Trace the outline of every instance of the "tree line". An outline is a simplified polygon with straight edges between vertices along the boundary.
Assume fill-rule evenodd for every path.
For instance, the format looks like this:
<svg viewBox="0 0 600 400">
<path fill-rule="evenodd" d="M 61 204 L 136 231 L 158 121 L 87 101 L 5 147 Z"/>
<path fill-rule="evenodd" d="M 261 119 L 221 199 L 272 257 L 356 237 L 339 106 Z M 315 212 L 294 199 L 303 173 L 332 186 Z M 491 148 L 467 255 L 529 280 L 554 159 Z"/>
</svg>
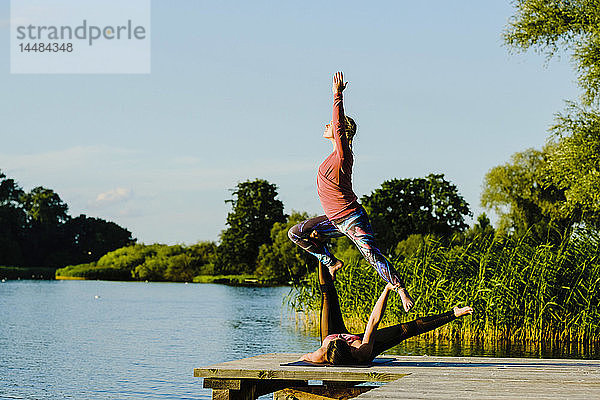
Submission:
<svg viewBox="0 0 600 400">
<path fill-rule="evenodd" d="M 131 232 L 112 222 L 84 215 L 73 217 L 68 214 L 68 206 L 53 189 L 38 186 L 28 192 L 24 191 L 14 179 L 7 177 L 0 169 L 0 265 L 16 267 L 57 268 L 65 265 L 91 262 L 110 251 L 136 243 Z"/>
<path fill-rule="evenodd" d="M 292 226 L 310 217 L 309 213 L 294 211 L 289 215 L 284 213 L 284 205 L 278 198 L 277 186 L 263 179 L 255 179 L 238 183 L 232 191 L 232 198 L 225 201 L 232 205 L 226 221 L 227 227 L 220 234 L 219 242 L 200 242 L 191 246 L 178 245 L 174 246 L 137 244 L 111 252 L 91 263 L 68 266 L 57 271 L 57 275 L 95 279 L 119 279 L 185 281 L 205 281 L 202 276 L 224 276 L 241 275 L 267 282 L 275 283 L 298 281 L 316 266 L 316 260 L 289 240 L 287 233 Z M 424 178 L 404 179 L 395 179 L 383 182 L 382 186 L 360 200 L 371 215 L 378 239 L 383 249 L 391 254 L 408 247 L 400 245 L 412 235 L 425 235 L 448 236 L 463 231 L 468 227 L 464 219 L 471 214 L 467 203 L 459 193 L 456 187 L 440 174 L 431 174 Z M 340 238 L 331 241 L 332 250 L 346 260 L 360 259 L 360 253 L 348 239 Z"/>
<path fill-rule="evenodd" d="M 527 237 L 539 245 L 557 246 L 572 237 L 586 235 L 592 238 L 598 231 L 600 220 L 600 112 L 597 107 L 600 96 L 600 45 L 597 39 L 600 33 L 598 1 L 568 1 L 520 0 L 515 2 L 516 12 L 504 32 L 505 43 L 515 51 L 537 50 L 550 57 L 559 52 L 570 52 L 582 91 L 579 101 L 567 102 L 565 110 L 557 114 L 546 143 L 539 149 L 528 149 L 514 154 L 507 163 L 492 168 L 486 175 L 481 196 L 481 205 L 497 213 L 499 220 L 495 229 L 485 214 L 478 216 L 476 224 L 469 229 L 464 219 L 471 214 L 469 207 L 453 184 L 439 173 L 420 178 L 391 179 L 360 199 L 371 218 L 378 242 L 386 254 L 398 261 L 422 247 L 427 235 L 445 243 L 468 243 L 479 236 Z M 97 260 L 101 250 L 88 257 L 74 251 L 83 262 L 95 259 L 87 268 L 125 268 L 128 279 L 188 280 L 189 276 L 247 274 L 277 281 L 298 280 L 314 266 L 314 260 L 287 239 L 287 229 L 308 216 L 305 212 L 284 213 L 284 205 L 277 198 L 277 186 L 261 178 L 238 183 L 228 201 L 233 208 L 227 217 L 227 227 L 221 234 L 218 242 L 207 242 L 155 251 L 158 245 L 134 245 L 123 256 L 144 260 L 137 264 Z M 68 226 L 53 193 L 42 188 L 28 196 L 11 187 L 10 180 L 4 179 L 0 201 L 3 217 L 13 223 L 0 225 L 2 254 L 9 254 L 1 259 L 33 265 L 40 262 L 56 266 L 48 249 L 52 239 L 46 235 L 45 242 L 32 240 L 35 234 L 44 237 L 44 224 L 43 209 L 34 205 L 42 201 L 55 205 L 49 219 L 57 226 Z M 330 241 L 331 248 L 346 261 L 361 259 L 353 245 L 342 238 Z M 26 252 L 19 246 L 14 252 L 10 243 L 28 243 Z M 173 273 L 166 273 L 169 264 L 172 271 L 182 271 L 177 279 Z M 203 248 L 199 256 L 194 245 Z M 24 239 L 23 232 L 28 232 L 29 239 Z M 74 241 L 74 234 L 64 236 Z M 147 255 L 139 258 L 136 251 Z"/>
</svg>

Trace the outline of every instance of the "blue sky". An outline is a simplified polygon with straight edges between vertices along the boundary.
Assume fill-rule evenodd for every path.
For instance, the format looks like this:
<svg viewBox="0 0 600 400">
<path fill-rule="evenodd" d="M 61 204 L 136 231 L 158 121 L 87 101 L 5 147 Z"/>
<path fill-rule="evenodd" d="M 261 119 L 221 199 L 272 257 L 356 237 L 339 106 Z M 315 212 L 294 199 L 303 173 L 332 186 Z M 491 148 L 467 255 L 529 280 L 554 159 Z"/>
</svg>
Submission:
<svg viewBox="0 0 600 400">
<path fill-rule="evenodd" d="M 547 63 L 543 56 L 533 53 L 511 55 L 500 37 L 513 10 L 508 1 L 353 2 L 182 1 L 152 1 L 152 73 L 145 75 L 10 75 L 9 54 L 9 1 L 0 4 L 0 85 L 3 94 L 0 98 L 0 169 L 28 190 L 39 185 L 54 189 L 69 206 L 71 215 L 85 214 L 111 220 L 127 228 L 142 242 L 193 243 L 199 240 L 217 240 L 231 206 L 224 203 L 238 182 L 261 177 L 277 185 L 288 214 L 293 210 L 322 214 L 315 187 L 316 168 L 332 149 L 328 141 L 321 138 L 324 124 L 331 118 L 331 74 L 341 69 L 349 83 L 345 99 L 347 113 L 356 118 L 359 128 L 355 142 L 354 189 L 359 196 L 370 193 L 386 179 L 417 177 L 443 172 L 468 201 L 475 216 L 483 211 L 478 202 L 484 175 L 492 167 L 507 162 L 512 153 L 543 145 L 555 113 L 564 108 L 564 100 L 577 98 L 576 78 L 567 56 Z"/>
</svg>

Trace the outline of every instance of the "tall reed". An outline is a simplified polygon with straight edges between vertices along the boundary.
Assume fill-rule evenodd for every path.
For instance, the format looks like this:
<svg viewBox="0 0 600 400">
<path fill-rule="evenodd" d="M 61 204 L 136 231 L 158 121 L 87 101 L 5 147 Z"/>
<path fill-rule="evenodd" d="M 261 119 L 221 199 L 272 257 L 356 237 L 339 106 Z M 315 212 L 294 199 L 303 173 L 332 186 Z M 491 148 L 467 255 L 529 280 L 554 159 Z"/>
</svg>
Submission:
<svg viewBox="0 0 600 400">
<path fill-rule="evenodd" d="M 471 318 L 464 318 L 431 334 L 446 337 L 460 337 L 486 341 L 505 340 L 523 340 L 537 342 L 594 342 L 600 340 L 600 240 L 590 235 L 575 235 L 559 245 L 535 243 L 530 237 L 480 236 L 468 241 L 457 237 L 448 243 L 429 237 L 412 256 L 395 262 L 396 269 L 405 280 L 415 302 L 414 312 L 404 313 L 398 295 L 390 299 L 384 325 L 410 320 L 418 316 L 444 312 L 456 305 L 471 305 L 475 310 Z M 356 261 L 347 264 L 338 274 L 336 284 L 344 317 L 353 330 L 362 329 L 378 296 L 386 283 L 363 261 Z M 314 271 L 304 283 L 295 287 L 289 300 L 293 309 L 304 313 L 304 320 L 314 325 L 318 323 L 320 296 Z"/>
</svg>

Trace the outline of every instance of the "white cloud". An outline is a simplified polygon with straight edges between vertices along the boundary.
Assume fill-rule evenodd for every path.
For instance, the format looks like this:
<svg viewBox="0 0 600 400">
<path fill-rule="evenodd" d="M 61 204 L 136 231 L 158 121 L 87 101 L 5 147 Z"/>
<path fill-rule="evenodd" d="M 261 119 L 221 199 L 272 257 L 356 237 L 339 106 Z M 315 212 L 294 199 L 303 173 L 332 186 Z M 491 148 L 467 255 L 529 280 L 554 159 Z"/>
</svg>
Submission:
<svg viewBox="0 0 600 400">
<path fill-rule="evenodd" d="M 119 187 L 119 188 L 114 189 L 98 194 L 93 202 L 93 204 L 97 206 L 101 206 L 105 205 L 112 204 L 128 200 L 132 196 L 132 191 L 129 189 Z"/>
<path fill-rule="evenodd" d="M 223 226 L 228 207 L 223 201 L 231 196 L 230 191 L 239 182 L 248 179 L 263 178 L 279 185 L 286 185 L 291 189 L 281 190 L 281 194 L 289 192 L 291 207 L 301 208 L 298 198 L 306 195 L 304 189 L 298 189 L 296 182 L 311 184 L 316 166 L 315 161 L 310 159 L 256 159 L 244 162 L 225 159 L 219 162 L 196 156 L 191 152 L 182 152 L 178 155 L 108 146 L 75 146 L 69 148 L 26 154 L 0 154 L 0 169 L 21 184 L 25 190 L 41 185 L 55 190 L 69 206 L 71 215 L 85 214 L 113 221 L 129 229 L 142 241 L 155 240 L 166 242 L 195 240 L 201 235 L 205 238 L 214 237 Z"/>
</svg>

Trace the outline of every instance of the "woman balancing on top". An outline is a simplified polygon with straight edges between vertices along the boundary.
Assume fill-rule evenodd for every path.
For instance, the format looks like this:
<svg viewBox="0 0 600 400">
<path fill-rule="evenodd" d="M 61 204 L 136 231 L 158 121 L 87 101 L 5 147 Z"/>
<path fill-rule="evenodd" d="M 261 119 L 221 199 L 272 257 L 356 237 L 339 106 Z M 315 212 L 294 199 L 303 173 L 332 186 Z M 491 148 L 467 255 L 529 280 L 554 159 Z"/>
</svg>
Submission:
<svg viewBox="0 0 600 400">
<path fill-rule="evenodd" d="M 338 297 L 329 270 L 319 262 L 319 280 L 322 296 L 320 323 L 322 346 L 312 353 L 304 354 L 299 360 L 315 363 L 328 363 L 336 365 L 350 365 L 366 363 L 372 360 L 378 355 L 406 339 L 435 329 L 458 318 L 473 312 L 472 307 L 455 308 L 445 313 L 419 318 L 413 321 L 378 329 L 379 324 L 384 314 L 389 293 L 395 287 L 388 283 L 375 305 L 373 309 L 363 334 L 358 335 L 350 334 L 346 328 L 341 314 Z"/>
<path fill-rule="evenodd" d="M 352 140 L 356 132 L 356 124 L 353 119 L 344 115 L 342 91 L 346 88 L 341 71 L 333 76 L 333 118 L 330 124 L 326 125 L 323 137 L 330 140 L 333 145 L 333 151 L 319 167 L 317 177 L 317 190 L 325 215 L 309 219 L 298 224 L 291 228 L 288 233 L 289 238 L 299 246 L 316 257 L 324 265 L 328 268 L 333 280 L 337 270 L 343 266 L 343 262 L 332 255 L 326 246 L 320 239 L 346 235 L 352 240 L 368 263 L 375 268 L 379 275 L 399 292 L 405 312 L 408 312 L 413 305 L 413 301 L 406 289 L 404 283 L 392 265 L 384 256 L 376 245 L 373 231 L 367 214 L 362 206 L 358 203 L 356 194 L 353 192 L 351 179 L 353 163 Z"/>
</svg>

